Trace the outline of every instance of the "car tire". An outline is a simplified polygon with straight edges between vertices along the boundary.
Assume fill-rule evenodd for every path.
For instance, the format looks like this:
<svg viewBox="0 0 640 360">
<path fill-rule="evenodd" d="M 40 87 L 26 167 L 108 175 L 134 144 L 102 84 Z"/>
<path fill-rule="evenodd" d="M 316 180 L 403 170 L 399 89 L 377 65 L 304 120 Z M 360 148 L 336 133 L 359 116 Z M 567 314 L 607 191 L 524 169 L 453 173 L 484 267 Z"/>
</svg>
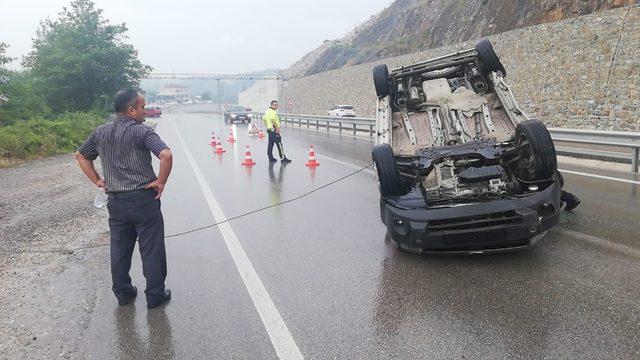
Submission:
<svg viewBox="0 0 640 360">
<path fill-rule="evenodd" d="M 373 70 L 373 74 L 374 84 L 376 92 L 378 98 L 383 98 L 390 94 L 389 75 L 388 68 L 386 64 L 380 64 L 374 66 Z"/>
<path fill-rule="evenodd" d="M 488 39 L 484 38 L 475 44 L 475 49 L 478 55 L 478 57 L 483 66 L 484 69 L 487 73 L 492 72 L 502 72 L 502 77 L 506 78 L 507 72 L 500 60 L 493 47 L 491 43 Z"/>
<path fill-rule="evenodd" d="M 517 170 L 518 178 L 525 181 L 536 181 L 550 179 L 557 173 L 557 161 L 555 148 L 551 137 L 545 125 L 540 120 L 531 119 L 518 124 L 516 128 L 516 144 L 520 159 Z"/>
<path fill-rule="evenodd" d="M 372 153 L 373 162 L 374 162 L 378 176 L 381 196 L 385 197 L 392 196 L 397 196 L 402 194 L 402 184 L 394 155 L 390 145 L 388 143 L 374 146 Z"/>
</svg>

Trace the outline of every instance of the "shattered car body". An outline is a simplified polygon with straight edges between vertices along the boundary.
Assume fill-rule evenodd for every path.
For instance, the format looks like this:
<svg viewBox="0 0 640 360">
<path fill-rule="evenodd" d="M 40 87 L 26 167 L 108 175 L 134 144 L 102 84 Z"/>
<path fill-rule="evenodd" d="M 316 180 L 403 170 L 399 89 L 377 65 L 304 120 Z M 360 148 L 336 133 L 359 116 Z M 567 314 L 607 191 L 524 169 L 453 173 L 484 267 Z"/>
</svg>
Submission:
<svg viewBox="0 0 640 360">
<path fill-rule="evenodd" d="M 562 178 L 558 171 L 555 150 L 549 133 L 542 122 L 530 118 L 519 108 L 511 90 L 505 82 L 506 71 L 488 40 L 482 39 L 475 48 L 388 71 L 386 65 L 377 65 L 373 71 L 375 88 L 378 96 L 376 145 L 372 154 L 379 180 L 381 216 L 390 237 L 401 249 L 413 252 L 485 252 L 517 249 L 531 246 L 558 222 L 561 199 Z"/>
</svg>

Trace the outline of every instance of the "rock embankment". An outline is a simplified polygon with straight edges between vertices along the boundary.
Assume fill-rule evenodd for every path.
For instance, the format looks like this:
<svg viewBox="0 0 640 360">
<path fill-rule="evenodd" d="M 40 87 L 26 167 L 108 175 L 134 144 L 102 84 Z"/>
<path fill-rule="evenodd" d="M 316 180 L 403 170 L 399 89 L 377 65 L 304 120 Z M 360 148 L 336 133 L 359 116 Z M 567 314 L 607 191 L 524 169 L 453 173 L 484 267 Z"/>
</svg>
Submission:
<svg viewBox="0 0 640 360">
<path fill-rule="evenodd" d="M 507 80 L 522 108 L 529 114 L 542 120 L 549 125 L 559 127 L 640 131 L 640 35 L 640 5 L 627 7 L 519 29 L 496 35 L 490 37 L 508 72 Z M 334 104 L 354 104 L 359 116 L 374 117 L 376 100 L 371 72 L 372 67 L 378 63 L 385 63 L 391 68 L 423 60 L 472 47 L 476 40 L 466 42 L 326 72 L 300 78 L 292 78 L 286 85 L 281 100 L 285 102 L 292 101 L 294 106 L 291 112 L 324 115 Z"/>
<path fill-rule="evenodd" d="M 482 36 L 489 36 L 524 27 L 576 17 L 601 11 L 640 3 L 640 0 L 491 0 L 397 0 L 384 10 L 339 40 L 328 40 L 291 67 L 285 74 L 289 77 L 304 76 L 417 51 L 455 44 Z"/>
</svg>

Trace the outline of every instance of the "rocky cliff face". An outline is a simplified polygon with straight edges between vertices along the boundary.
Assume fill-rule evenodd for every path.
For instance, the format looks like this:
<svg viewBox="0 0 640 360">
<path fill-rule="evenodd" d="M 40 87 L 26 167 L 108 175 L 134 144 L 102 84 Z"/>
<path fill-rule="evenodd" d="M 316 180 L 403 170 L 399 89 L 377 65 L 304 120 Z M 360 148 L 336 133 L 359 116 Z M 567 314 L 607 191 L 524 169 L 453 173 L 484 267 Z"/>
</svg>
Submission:
<svg viewBox="0 0 640 360">
<path fill-rule="evenodd" d="M 379 14 L 340 40 L 328 41 L 304 57 L 284 73 L 290 77 L 306 76 L 330 70 L 427 49 L 439 47 L 532 25 L 555 21 L 632 4 L 639 4 L 640 0 L 397 0 Z"/>
</svg>

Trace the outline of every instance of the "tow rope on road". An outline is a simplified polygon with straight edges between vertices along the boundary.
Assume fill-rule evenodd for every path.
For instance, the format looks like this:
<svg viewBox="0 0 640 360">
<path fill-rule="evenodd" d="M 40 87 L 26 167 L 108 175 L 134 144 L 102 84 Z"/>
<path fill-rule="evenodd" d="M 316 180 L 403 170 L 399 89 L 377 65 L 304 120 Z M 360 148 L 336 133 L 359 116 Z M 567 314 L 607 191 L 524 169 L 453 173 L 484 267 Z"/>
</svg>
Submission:
<svg viewBox="0 0 640 360">
<path fill-rule="evenodd" d="M 342 181 L 367 169 L 373 166 L 373 162 L 369 164 L 328 183 L 295 197 L 281 202 L 253 210 L 227 219 L 219 222 L 182 232 L 168 235 L 165 235 L 165 239 L 169 238 L 178 237 L 210 228 L 212 228 L 224 223 L 251 215 L 260 212 L 289 203 L 294 202 L 323 189 Z M 55 253 L 72 254 L 76 251 L 109 246 L 109 242 L 104 244 L 97 244 L 65 249 L 37 250 L 15 250 L 11 251 L 7 250 L 0 250 L 1 253 Z"/>
</svg>

